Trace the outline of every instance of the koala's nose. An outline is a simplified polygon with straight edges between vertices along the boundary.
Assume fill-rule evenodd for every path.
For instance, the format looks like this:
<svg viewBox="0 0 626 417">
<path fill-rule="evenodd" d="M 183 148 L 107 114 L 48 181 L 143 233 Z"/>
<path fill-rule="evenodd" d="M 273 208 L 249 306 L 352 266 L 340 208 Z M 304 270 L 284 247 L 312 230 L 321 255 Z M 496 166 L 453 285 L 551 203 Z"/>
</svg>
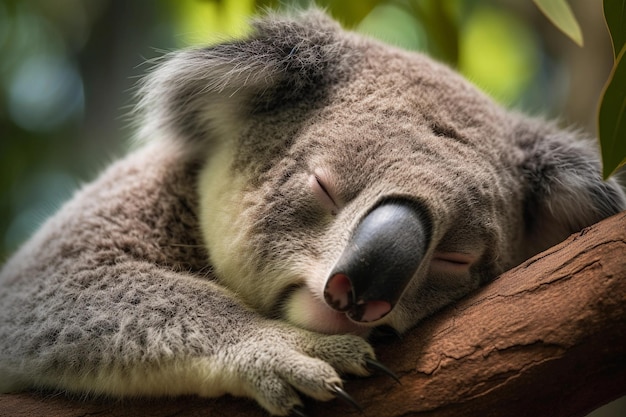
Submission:
<svg viewBox="0 0 626 417">
<path fill-rule="evenodd" d="M 352 320 L 362 322 L 370 322 L 382 318 L 392 310 L 413 277 L 423 258 L 428 244 L 429 221 L 423 210 L 408 201 L 400 200 L 390 200 L 376 207 L 360 222 L 338 261 L 325 285 L 324 296 L 328 305 L 337 310 L 346 312 Z"/>
</svg>

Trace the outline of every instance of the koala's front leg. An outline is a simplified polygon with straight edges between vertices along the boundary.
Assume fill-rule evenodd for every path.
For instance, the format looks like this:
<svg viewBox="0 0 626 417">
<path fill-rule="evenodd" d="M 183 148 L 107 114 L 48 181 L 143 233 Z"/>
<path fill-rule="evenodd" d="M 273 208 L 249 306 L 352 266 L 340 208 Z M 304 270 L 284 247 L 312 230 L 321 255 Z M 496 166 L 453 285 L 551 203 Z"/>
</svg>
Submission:
<svg viewBox="0 0 626 417">
<path fill-rule="evenodd" d="M 119 396 L 185 395 L 216 396 L 226 393 L 253 398 L 272 414 L 285 415 L 301 403 L 297 391 L 322 401 L 332 399 L 342 383 L 339 373 L 368 374 L 366 360 L 375 358 L 371 347 L 360 337 L 345 335 L 325 336 L 293 327 L 285 323 L 266 319 L 241 305 L 230 293 L 210 281 L 158 267 L 145 262 L 131 261 L 77 271 L 74 260 L 66 259 L 55 265 L 56 271 L 45 279 L 46 289 L 34 284 L 43 277 L 15 280 L 11 289 L 0 296 L 0 372 L 3 376 L 0 386 L 4 391 L 29 387 L 66 390 L 70 392 Z"/>
</svg>

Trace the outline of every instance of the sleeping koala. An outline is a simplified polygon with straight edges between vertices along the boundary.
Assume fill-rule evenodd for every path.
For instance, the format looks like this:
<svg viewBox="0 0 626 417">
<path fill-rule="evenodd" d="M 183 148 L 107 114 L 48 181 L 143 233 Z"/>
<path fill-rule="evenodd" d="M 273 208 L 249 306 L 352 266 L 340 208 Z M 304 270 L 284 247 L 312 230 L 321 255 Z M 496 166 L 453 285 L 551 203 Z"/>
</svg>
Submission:
<svg viewBox="0 0 626 417">
<path fill-rule="evenodd" d="M 403 333 L 422 319 L 574 232 L 626 208 L 624 194 L 613 180 L 602 182 L 595 143 L 574 140 L 574 134 L 502 109 L 451 70 L 419 54 L 403 51 L 343 30 L 320 11 L 313 10 L 289 17 L 269 16 L 257 21 L 248 39 L 169 54 L 142 84 L 138 113 L 144 145 L 106 170 L 95 182 L 82 188 L 2 267 L 0 286 L 0 390 L 36 388 L 108 396 L 234 395 L 251 397 L 273 415 L 302 414 L 300 393 L 323 401 L 343 395 L 341 374 L 366 375 L 379 366 L 367 337 L 381 326 Z"/>
</svg>

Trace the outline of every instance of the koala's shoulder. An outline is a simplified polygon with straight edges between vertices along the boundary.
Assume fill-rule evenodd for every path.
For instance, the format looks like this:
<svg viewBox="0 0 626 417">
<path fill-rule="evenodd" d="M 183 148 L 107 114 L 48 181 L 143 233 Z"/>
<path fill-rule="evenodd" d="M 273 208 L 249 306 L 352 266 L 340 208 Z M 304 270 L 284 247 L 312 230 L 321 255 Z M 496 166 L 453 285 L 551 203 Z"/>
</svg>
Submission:
<svg viewBox="0 0 626 417">
<path fill-rule="evenodd" d="M 197 202 L 196 177 L 199 167 L 194 163 L 178 157 L 178 153 L 167 142 L 156 142 L 144 146 L 112 164 L 94 181 L 80 188 L 71 199 L 62 206 L 57 213 L 47 220 L 29 242 L 19 250 L 28 256 L 13 256 L 12 262 L 31 262 L 33 268 L 48 265 L 57 265 L 59 273 L 93 268 L 97 265 L 121 265 L 127 261 L 137 261 L 165 265 L 175 269 L 198 270 L 205 266 L 207 257 L 197 229 Z M 32 266 L 6 264 L 5 271 L 29 271 Z"/>
</svg>

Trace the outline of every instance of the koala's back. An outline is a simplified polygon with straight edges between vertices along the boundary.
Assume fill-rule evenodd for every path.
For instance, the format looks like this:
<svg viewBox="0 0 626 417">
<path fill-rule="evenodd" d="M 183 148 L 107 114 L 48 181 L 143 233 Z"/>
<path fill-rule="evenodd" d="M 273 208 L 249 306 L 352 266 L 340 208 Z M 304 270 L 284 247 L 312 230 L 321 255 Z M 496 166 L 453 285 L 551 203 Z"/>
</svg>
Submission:
<svg viewBox="0 0 626 417">
<path fill-rule="evenodd" d="M 195 178 L 198 168 L 197 164 L 187 161 L 176 152 L 171 145 L 164 142 L 156 142 L 132 153 L 108 168 L 97 181 L 84 187 L 52 217 L 48 220 L 34 237 L 20 252 L 27 252 L 29 256 L 14 256 L 11 260 L 32 259 L 32 268 L 54 265 L 66 258 L 72 258 L 73 269 L 92 268 L 98 265 L 81 263 L 81 253 L 89 254 L 96 252 L 103 254 L 98 260 L 104 264 L 121 263 L 127 260 L 145 261 L 178 270 L 199 271 L 207 264 L 207 255 L 197 231 L 197 199 Z M 3 278 L 11 280 L 11 271 L 18 271 L 10 262 L 4 267 Z"/>
<path fill-rule="evenodd" d="M 48 220 L 33 238 L 3 266 L 0 276 L 2 316 L 11 319 L 0 324 L 0 339 L 12 343 L 2 343 L 0 357 L 5 362 L 11 358 L 57 350 L 76 349 L 85 332 L 119 332 L 121 317 L 97 317 L 88 313 L 102 307 L 106 310 L 111 302 L 137 307 L 145 290 L 138 279 L 136 286 L 125 276 L 146 274 L 147 268 L 155 265 L 164 270 L 181 271 L 210 279 L 212 271 L 207 270 L 207 253 L 199 238 L 196 215 L 197 205 L 195 174 L 198 168 L 194 163 L 187 162 L 166 142 L 156 142 L 131 154 L 109 167 L 97 181 L 84 187 L 52 217 Z M 4 376 L 0 388 L 6 383 L 15 384 L 9 376 Z M 163 285 L 155 276 L 154 285 Z"/>
</svg>

